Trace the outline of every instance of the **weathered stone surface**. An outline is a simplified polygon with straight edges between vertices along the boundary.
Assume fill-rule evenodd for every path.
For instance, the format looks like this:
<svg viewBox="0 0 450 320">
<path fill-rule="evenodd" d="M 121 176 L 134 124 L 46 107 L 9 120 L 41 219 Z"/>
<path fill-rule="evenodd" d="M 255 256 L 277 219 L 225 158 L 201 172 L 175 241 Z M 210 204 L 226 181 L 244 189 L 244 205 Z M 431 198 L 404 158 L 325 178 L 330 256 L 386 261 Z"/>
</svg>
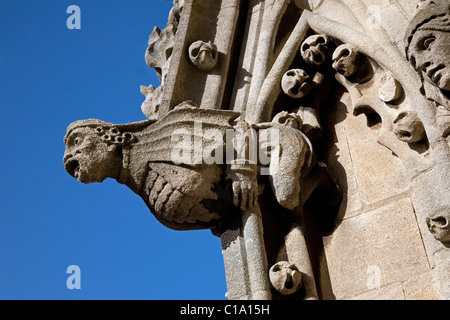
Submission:
<svg viewBox="0 0 450 320">
<path fill-rule="evenodd" d="M 374 289 L 366 292 L 359 295 L 347 298 L 343 298 L 343 300 L 406 300 L 405 294 L 401 283 L 395 283 L 383 287 L 378 289 Z"/>
<path fill-rule="evenodd" d="M 390 284 L 380 288 L 371 290 L 359 295 L 347 299 L 350 300 L 439 300 L 441 297 L 439 293 L 439 289 L 433 283 L 433 278 L 431 272 L 412 277 L 407 281 Z"/>
<path fill-rule="evenodd" d="M 327 161 L 331 173 L 343 190 L 344 194 L 341 209 L 342 215 L 349 217 L 359 214 L 363 206 L 363 203 L 360 195 L 360 191 L 358 187 L 357 178 L 350 151 L 350 146 L 347 139 L 346 127 L 348 121 L 347 119 L 349 111 L 347 106 L 352 103 L 348 95 L 344 95 L 342 102 L 337 104 L 332 108 L 330 117 L 327 117 L 327 125 L 332 131 L 333 140 L 332 145 L 328 148 Z"/>
<path fill-rule="evenodd" d="M 355 117 L 351 116 L 351 102 L 348 98 L 344 98 L 336 106 L 332 117 L 328 120 L 330 125 L 334 125 L 335 145 L 331 148 L 328 156 L 330 169 L 342 186 L 345 186 L 346 195 L 344 203 L 346 218 L 360 213 L 363 207 L 371 207 L 388 198 L 407 192 L 410 188 L 410 184 L 401 160 L 394 156 L 392 152 L 377 143 L 378 136 L 380 129 L 380 124 L 374 124 L 370 127 L 366 126 L 369 119 L 363 115 Z"/>
<path fill-rule="evenodd" d="M 428 271 L 428 273 L 423 274 L 413 277 L 407 281 L 403 283 L 403 289 L 405 296 L 405 300 L 438 300 L 442 298 L 439 292 L 439 287 L 434 281 L 432 273 Z"/>
<path fill-rule="evenodd" d="M 336 231 L 325 241 L 325 248 L 333 291 L 337 299 L 345 298 L 364 293 L 371 288 L 371 281 L 380 281 L 372 286 L 381 288 L 394 283 L 405 281 L 411 277 L 416 276 L 429 270 L 429 266 L 410 200 L 406 198 L 368 212 L 363 213 L 358 216 L 344 220 Z M 351 258 L 352 263 L 348 263 Z"/>
</svg>

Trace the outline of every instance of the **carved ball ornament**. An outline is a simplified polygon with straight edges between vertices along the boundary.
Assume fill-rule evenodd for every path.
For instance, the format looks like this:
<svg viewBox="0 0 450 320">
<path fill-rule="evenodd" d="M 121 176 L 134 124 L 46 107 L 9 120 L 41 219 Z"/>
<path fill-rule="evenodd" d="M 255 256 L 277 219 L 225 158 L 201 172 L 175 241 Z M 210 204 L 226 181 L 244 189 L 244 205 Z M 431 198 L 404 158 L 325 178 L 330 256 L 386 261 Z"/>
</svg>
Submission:
<svg viewBox="0 0 450 320">
<path fill-rule="evenodd" d="M 100 127 L 95 128 L 95 133 L 100 136 L 101 136 L 102 141 L 103 141 L 108 144 L 112 144 L 120 146 L 123 146 L 133 142 L 134 138 L 135 138 L 133 134 L 129 132 L 121 133 L 119 129 L 115 127 L 107 128 L 109 127 L 98 126 Z"/>
</svg>

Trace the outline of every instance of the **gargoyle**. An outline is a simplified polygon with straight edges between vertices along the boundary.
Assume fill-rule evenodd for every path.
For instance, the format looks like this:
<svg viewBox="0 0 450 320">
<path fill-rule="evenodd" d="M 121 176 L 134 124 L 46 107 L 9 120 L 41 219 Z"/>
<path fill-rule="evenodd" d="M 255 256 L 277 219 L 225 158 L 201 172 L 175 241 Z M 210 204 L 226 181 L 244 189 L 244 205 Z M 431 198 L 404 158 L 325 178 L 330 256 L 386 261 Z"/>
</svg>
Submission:
<svg viewBox="0 0 450 320">
<path fill-rule="evenodd" d="M 312 147 L 307 137 L 301 131 L 301 118 L 285 113 L 277 115 L 272 122 L 250 125 L 241 120 L 239 112 L 197 108 L 185 103 L 175 108 L 157 121 L 153 120 L 117 125 L 94 119 L 77 121 L 69 125 L 64 141 L 66 149 L 63 161 L 67 172 L 82 183 L 101 182 L 107 178 L 113 178 L 126 185 L 143 199 L 156 218 L 167 227 L 178 230 L 217 228 L 222 217 L 228 212 L 233 204 L 243 210 L 256 204 L 258 197 L 258 176 L 267 174 L 277 200 L 281 206 L 291 210 L 300 204 L 301 180 L 316 164 Z M 255 158 L 251 150 L 257 150 Z M 257 140 L 248 139 L 253 135 Z"/>
</svg>

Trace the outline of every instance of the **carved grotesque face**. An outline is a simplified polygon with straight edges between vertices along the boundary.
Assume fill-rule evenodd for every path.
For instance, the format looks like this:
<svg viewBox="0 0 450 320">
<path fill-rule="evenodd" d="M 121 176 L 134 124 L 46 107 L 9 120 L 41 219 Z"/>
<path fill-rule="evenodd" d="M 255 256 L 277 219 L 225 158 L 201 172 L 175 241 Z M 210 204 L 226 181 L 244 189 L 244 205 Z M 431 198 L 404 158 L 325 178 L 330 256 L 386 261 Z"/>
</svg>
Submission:
<svg viewBox="0 0 450 320">
<path fill-rule="evenodd" d="M 450 209 L 446 207 L 442 207 L 429 216 L 426 221 L 428 227 L 430 231 L 436 239 L 442 242 L 450 242 Z"/>
<path fill-rule="evenodd" d="M 117 146 L 104 142 L 102 137 L 95 133 L 95 129 L 88 127 L 81 127 L 73 129 L 65 139 L 66 148 L 63 160 L 67 172 L 81 182 L 85 183 L 100 182 L 109 177 L 117 177 L 121 168 L 121 157 L 118 153 Z"/>
<path fill-rule="evenodd" d="M 419 117 L 415 112 L 408 111 L 400 113 L 398 117 L 394 120 L 393 125 L 393 130 L 399 140 L 409 143 L 413 143 L 418 142 L 422 140 L 426 137 L 425 130 L 421 121 Z"/>
<path fill-rule="evenodd" d="M 333 62 L 332 67 L 337 71 L 347 77 L 354 75 L 359 61 L 359 54 L 356 49 L 352 46 L 347 44 L 343 44 L 337 48 L 333 54 L 332 58 Z"/>
<path fill-rule="evenodd" d="M 415 69 L 422 72 L 425 79 L 442 90 L 449 91 L 450 89 L 450 32 L 431 30 L 422 30 L 420 29 L 415 32 L 409 47 L 409 58 Z"/>
<path fill-rule="evenodd" d="M 312 87 L 308 82 L 309 76 L 304 70 L 300 69 L 290 69 L 283 75 L 281 85 L 284 93 L 289 96 L 293 98 L 301 98 L 308 94 Z"/>
<path fill-rule="evenodd" d="M 283 111 L 277 114 L 276 114 L 272 121 L 272 122 L 277 123 L 283 124 L 289 127 L 301 130 L 302 126 L 303 126 L 303 122 L 300 116 L 296 113 L 288 113 L 287 111 Z"/>
<path fill-rule="evenodd" d="M 191 44 L 189 48 L 189 56 L 193 64 L 200 70 L 205 71 L 209 71 L 213 69 L 216 65 L 218 60 L 218 53 L 217 46 L 210 42 L 204 42 L 200 40 Z"/>
<path fill-rule="evenodd" d="M 300 47 L 300 51 L 301 55 L 305 62 L 312 65 L 316 66 L 320 66 L 327 61 L 330 57 L 331 53 L 330 48 L 331 50 L 331 42 L 329 38 L 325 35 L 312 35 L 305 40 Z"/>
<path fill-rule="evenodd" d="M 294 293 L 300 289 L 302 282 L 302 274 L 295 265 L 286 261 L 281 261 L 272 266 L 269 271 L 269 276 L 271 283 L 276 290 L 280 293 L 284 295 L 289 295 Z"/>
</svg>

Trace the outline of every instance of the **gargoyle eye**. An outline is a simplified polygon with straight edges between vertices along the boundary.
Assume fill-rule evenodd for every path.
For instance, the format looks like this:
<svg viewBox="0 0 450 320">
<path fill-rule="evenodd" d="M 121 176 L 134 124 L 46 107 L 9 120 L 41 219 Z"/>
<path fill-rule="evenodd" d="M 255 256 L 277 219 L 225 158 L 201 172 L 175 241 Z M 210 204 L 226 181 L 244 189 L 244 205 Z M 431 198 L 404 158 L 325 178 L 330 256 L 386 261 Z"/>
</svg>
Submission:
<svg viewBox="0 0 450 320">
<path fill-rule="evenodd" d="M 73 146 L 79 146 L 81 143 L 82 139 L 80 137 L 76 137 L 74 140 L 73 144 L 75 145 Z"/>
<path fill-rule="evenodd" d="M 430 46 L 435 40 L 435 38 L 434 37 L 430 37 L 426 39 L 425 39 L 423 43 L 423 47 L 426 49 L 428 49 Z"/>
<path fill-rule="evenodd" d="M 433 35 L 431 35 L 423 38 L 419 41 L 417 46 L 416 49 L 420 51 L 424 51 L 429 49 L 429 48 L 436 39 Z"/>
</svg>

